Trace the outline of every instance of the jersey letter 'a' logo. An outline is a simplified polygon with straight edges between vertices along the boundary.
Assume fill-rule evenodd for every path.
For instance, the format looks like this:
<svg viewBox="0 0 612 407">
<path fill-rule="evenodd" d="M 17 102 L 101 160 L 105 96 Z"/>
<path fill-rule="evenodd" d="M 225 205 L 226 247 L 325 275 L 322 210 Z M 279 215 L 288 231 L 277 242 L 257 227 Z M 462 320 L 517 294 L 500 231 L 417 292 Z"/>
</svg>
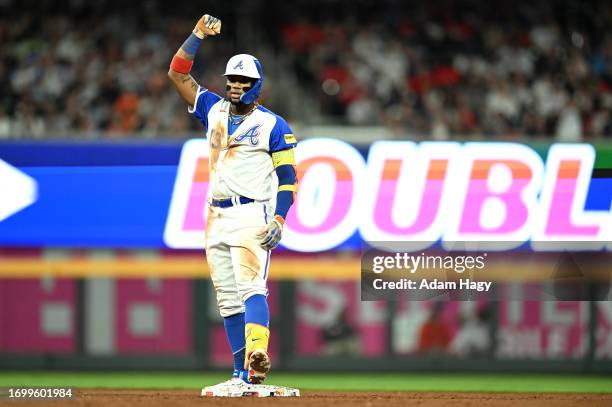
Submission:
<svg viewBox="0 0 612 407">
<path fill-rule="evenodd" d="M 261 123 L 251 128 L 244 133 L 235 138 L 235 142 L 240 142 L 245 139 L 249 139 L 250 144 L 254 146 L 258 144 L 259 138 L 259 128 L 261 127 Z"/>
<path fill-rule="evenodd" d="M 233 69 L 238 69 L 242 70 L 244 69 L 243 66 L 243 62 L 242 60 L 238 62 L 239 63 L 235 65 Z"/>
</svg>

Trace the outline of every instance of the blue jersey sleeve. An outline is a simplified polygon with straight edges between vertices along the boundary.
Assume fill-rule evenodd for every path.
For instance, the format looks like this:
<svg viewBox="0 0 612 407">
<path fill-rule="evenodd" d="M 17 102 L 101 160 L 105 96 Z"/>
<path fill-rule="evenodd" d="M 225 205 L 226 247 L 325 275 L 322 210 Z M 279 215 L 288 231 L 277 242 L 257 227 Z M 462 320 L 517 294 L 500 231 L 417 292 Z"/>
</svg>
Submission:
<svg viewBox="0 0 612 407">
<path fill-rule="evenodd" d="M 283 118 L 277 115 L 277 121 L 270 134 L 269 149 L 270 153 L 294 147 L 297 145 L 297 141 L 291 129 Z"/>
<path fill-rule="evenodd" d="M 194 106 L 189 106 L 187 110 L 202 122 L 207 129 L 208 127 L 208 114 L 212 106 L 223 98 L 216 94 L 201 86 L 200 86 L 196 95 L 195 99 Z"/>
</svg>

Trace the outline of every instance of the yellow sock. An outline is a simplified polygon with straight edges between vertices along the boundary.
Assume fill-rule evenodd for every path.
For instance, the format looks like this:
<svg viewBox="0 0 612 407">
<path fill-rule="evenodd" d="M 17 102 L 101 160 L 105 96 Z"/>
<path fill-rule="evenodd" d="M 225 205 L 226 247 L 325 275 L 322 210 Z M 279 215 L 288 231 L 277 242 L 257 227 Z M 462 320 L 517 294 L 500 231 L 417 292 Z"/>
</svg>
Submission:
<svg viewBox="0 0 612 407">
<path fill-rule="evenodd" d="M 247 323 L 245 326 L 245 338 L 246 342 L 245 361 L 245 369 L 248 365 L 248 359 L 251 353 L 255 350 L 263 350 L 267 351 L 268 347 L 270 330 L 266 327 L 258 324 L 252 323 Z"/>
</svg>

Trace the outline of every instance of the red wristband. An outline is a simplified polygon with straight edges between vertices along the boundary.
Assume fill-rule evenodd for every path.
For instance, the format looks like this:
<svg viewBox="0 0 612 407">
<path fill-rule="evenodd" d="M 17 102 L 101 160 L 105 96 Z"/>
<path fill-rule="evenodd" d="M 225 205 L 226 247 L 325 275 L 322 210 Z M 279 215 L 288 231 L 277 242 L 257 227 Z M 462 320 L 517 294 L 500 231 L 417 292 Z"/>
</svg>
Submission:
<svg viewBox="0 0 612 407">
<path fill-rule="evenodd" d="M 188 60 L 177 55 L 174 55 L 174 56 L 170 65 L 170 69 L 176 72 L 184 74 L 188 74 L 190 72 L 193 65 L 193 60 Z"/>
</svg>

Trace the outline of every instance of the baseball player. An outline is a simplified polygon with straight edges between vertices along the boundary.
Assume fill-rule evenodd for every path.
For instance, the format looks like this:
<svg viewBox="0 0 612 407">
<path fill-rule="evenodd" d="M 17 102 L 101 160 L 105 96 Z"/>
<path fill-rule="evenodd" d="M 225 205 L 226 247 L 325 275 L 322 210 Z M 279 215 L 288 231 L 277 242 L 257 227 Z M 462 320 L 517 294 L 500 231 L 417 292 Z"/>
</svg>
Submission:
<svg viewBox="0 0 612 407">
<path fill-rule="evenodd" d="M 244 382 L 256 384 L 263 382 L 271 366 L 268 350 L 269 330 L 269 318 L 267 281 L 271 252 L 280 242 L 287 213 L 295 198 L 297 187 L 294 152 L 297 142 L 285 120 L 257 103 L 264 79 L 261 63 L 251 55 L 239 54 L 230 58 L 225 69 L 226 93 L 224 98 L 199 85 L 190 74 L 196 52 L 205 38 L 221 34 L 221 20 L 205 14 L 197 23 L 193 31 L 173 57 L 168 75 L 180 95 L 189 106 L 188 111 L 193 114 L 204 124 L 209 145 L 209 165 L 210 177 L 205 248 L 211 276 L 216 291 L 217 301 L 234 359 L 233 381 L 240 379 Z"/>
</svg>

